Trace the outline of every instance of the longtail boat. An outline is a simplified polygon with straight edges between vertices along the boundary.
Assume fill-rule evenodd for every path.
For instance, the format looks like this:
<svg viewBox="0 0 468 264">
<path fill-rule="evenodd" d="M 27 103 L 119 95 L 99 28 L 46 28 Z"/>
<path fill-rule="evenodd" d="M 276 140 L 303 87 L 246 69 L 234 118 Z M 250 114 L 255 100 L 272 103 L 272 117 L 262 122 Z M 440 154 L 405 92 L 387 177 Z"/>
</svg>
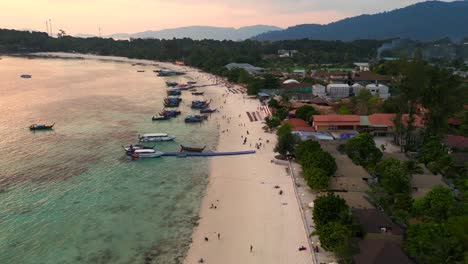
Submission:
<svg viewBox="0 0 468 264">
<path fill-rule="evenodd" d="M 54 122 L 52 125 L 38 124 L 33 124 L 28 128 L 31 130 L 49 130 L 53 129 L 53 128 L 55 124 Z"/>
<path fill-rule="evenodd" d="M 203 152 L 206 147 L 205 145 L 203 148 L 190 147 L 181 145 L 180 144 L 181 150 L 179 151 L 184 152 L 182 151 L 191 152 Z"/>
</svg>

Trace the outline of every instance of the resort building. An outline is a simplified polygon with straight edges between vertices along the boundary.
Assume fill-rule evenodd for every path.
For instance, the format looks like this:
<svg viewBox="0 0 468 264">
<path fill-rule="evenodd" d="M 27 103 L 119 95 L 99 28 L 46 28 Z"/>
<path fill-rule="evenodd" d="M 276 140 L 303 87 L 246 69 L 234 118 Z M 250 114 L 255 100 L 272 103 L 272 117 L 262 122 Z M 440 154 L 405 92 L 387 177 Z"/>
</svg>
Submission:
<svg viewBox="0 0 468 264">
<path fill-rule="evenodd" d="M 364 63 L 356 62 L 358 63 L 354 63 L 354 65 L 358 71 L 368 71 L 370 70 L 370 66 L 369 63 Z"/>
<path fill-rule="evenodd" d="M 362 85 L 358 83 L 356 83 L 351 86 L 352 93 L 356 96 L 361 90 L 362 90 L 366 88 Z"/>
<path fill-rule="evenodd" d="M 390 96 L 389 91 L 389 87 L 388 87 L 384 85 L 380 84 L 376 83 L 378 84 L 368 84 L 366 87 L 367 90 L 373 95 L 378 95 L 380 99 L 388 99 Z"/>
<path fill-rule="evenodd" d="M 248 73 L 253 74 L 261 74 L 265 72 L 265 70 L 264 68 L 256 67 L 250 64 L 246 63 L 232 63 L 225 65 L 226 66 L 224 67 L 230 70 L 237 68 L 240 68 L 246 70 Z"/>
<path fill-rule="evenodd" d="M 312 86 L 312 91 L 313 95 L 319 97 L 323 98 L 326 97 L 326 87 L 322 85 L 318 84 L 316 84 Z"/>
<path fill-rule="evenodd" d="M 328 96 L 332 99 L 339 99 L 346 98 L 350 96 L 350 86 L 347 84 L 329 84 L 327 87 L 327 92 Z"/>
<path fill-rule="evenodd" d="M 379 83 L 388 84 L 391 80 L 391 78 L 387 76 L 382 75 L 369 71 L 364 71 L 360 72 L 355 72 L 352 77 L 353 82 L 358 82 L 363 85 L 365 85 L 373 83 Z"/>
<path fill-rule="evenodd" d="M 341 130 L 348 130 L 355 131 L 360 124 L 360 117 L 356 115 L 313 115 L 311 119 L 313 128 L 317 131 Z"/>
</svg>

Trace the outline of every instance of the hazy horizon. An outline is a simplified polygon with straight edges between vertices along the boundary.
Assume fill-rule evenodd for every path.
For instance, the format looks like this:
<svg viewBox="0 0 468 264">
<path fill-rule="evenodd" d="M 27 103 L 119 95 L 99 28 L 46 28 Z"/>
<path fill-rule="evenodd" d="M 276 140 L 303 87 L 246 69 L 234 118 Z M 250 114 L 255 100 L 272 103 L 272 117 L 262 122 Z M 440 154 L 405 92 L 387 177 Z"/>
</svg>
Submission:
<svg viewBox="0 0 468 264">
<path fill-rule="evenodd" d="M 256 25 L 269 25 L 284 28 L 300 24 L 325 24 L 349 17 L 364 14 L 371 14 L 391 10 L 420 2 L 426 0 L 358 0 L 345 2 L 337 0 L 322 1 L 318 0 L 260 0 L 253 2 L 245 0 L 220 0 L 214 3 L 207 0 L 175 0 L 171 1 L 151 0 L 35 0 L 17 0 L 2 4 L 2 15 L 0 19 L 0 28 L 41 31 L 46 33 L 46 20 L 52 19 L 52 28 L 55 35 L 61 28 L 71 35 L 82 34 L 98 35 L 100 26 L 102 36 L 118 33 L 133 33 L 151 30 L 158 30 L 182 27 L 195 26 L 240 27 Z"/>
</svg>

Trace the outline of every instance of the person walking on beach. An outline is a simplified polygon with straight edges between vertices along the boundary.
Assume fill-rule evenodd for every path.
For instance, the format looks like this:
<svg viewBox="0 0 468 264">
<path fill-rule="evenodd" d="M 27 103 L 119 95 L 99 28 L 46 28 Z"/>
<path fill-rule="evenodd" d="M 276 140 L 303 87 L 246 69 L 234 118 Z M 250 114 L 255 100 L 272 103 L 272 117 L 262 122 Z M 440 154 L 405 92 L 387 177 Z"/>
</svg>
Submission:
<svg viewBox="0 0 468 264">
<path fill-rule="evenodd" d="M 250 252 L 253 252 L 253 247 L 254 246 L 250 245 Z"/>
<path fill-rule="evenodd" d="M 217 236 L 218 236 L 218 240 L 220 240 L 220 233 L 218 233 Z"/>
</svg>

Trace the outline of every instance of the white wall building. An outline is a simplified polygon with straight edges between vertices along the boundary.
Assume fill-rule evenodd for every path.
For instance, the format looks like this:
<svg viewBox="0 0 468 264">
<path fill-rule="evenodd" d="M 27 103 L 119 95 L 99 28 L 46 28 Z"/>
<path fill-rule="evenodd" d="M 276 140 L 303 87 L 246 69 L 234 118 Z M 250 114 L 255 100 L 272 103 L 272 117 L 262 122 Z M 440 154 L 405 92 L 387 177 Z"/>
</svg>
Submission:
<svg viewBox="0 0 468 264">
<path fill-rule="evenodd" d="M 327 87 L 327 93 L 329 97 L 333 99 L 337 99 L 346 98 L 350 96 L 350 86 L 347 84 L 329 84 Z"/>
<path fill-rule="evenodd" d="M 390 96 L 389 91 L 389 87 L 386 86 L 381 84 L 370 84 L 366 86 L 366 89 L 370 91 L 372 95 L 377 95 L 382 99 L 388 99 Z"/>
<path fill-rule="evenodd" d="M 352 91 L 354 95 L 357 95 L 359 92 L 360 91 L 366 88 L 362 85 L 358 83 L 356 83 L 352 85 Z"/>
<path fill-rule="evenodd" d="M 326 87 L 322 85 L 318 84 L 316 84 L 312 86 L 312 92 L 314 96 L 317 96 L 322 98 L 326 97 Z"/>
</svg>

